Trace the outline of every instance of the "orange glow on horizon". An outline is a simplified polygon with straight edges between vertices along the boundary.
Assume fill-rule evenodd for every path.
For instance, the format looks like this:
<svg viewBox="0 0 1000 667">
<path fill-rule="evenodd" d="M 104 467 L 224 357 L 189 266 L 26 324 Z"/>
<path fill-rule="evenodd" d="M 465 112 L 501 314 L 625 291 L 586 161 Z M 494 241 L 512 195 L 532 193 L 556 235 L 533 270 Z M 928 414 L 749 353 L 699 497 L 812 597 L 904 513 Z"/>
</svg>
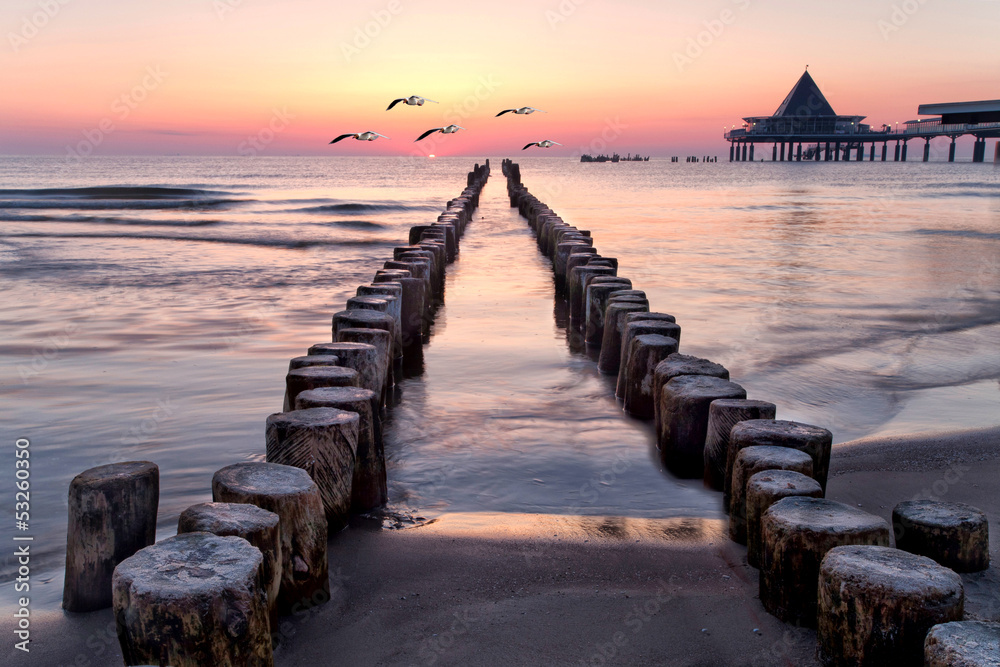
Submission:
<svg viewBox="0 0 1000 667">
<path fill-rule="evenodd" d="M 597 150 L 650 154 L 722 153 L 726 145 L 718 128 L 741 124 L 742 116 L 772 114 L 808 62 L 818 83 L 838 113 L 866 114 L 872 125 L 914 118 L 918 103 L 995 98 L 995 82 L 978 73 L 997 71 L 1000 57 L 993 47 L 990 22 L 962 22 L 959 4 L 982 8 L 969 0 L 942 7 L 926 4 L 888 34 L 875 7 L 859 0 L 802 10 L 794 15 L 746 0 L 725 0 L 719 7 L 680 2 L 508 2 L 502 7 L 457 7 L 442 0 L 427 0 L 412 8 L 406 0 L 363 2 L 346 9 L 317 0 L 240 2 L 229 0 L 161 6 L 110 1 L 92 9 L 67 3 L 29 38 L 18 37 L 0 57 L 0 86 L 13 93 L 0 111 L 0 154 L 64 154 L 68 148 L 89 143 L 95 154 L 144 154 L 298 155 L 451 155 L 520 154 L 523 144 L 548 139 L 562 143 L 543 152 L 550 157 Z M 22 26 L 39 8 L 32 0 L 11 0 L 0 11 L 5 25 Z M 328 144 L 337 134 L 371 130 L 393 139 Z M 468 129 L 414 143 L 422 131 L 453 122 Z M 415 93 L 439 102 L 385 109 L 390 100 Z M 528 105 L 547 112 L 496 118 L 498 110 Z"/>
</svg>

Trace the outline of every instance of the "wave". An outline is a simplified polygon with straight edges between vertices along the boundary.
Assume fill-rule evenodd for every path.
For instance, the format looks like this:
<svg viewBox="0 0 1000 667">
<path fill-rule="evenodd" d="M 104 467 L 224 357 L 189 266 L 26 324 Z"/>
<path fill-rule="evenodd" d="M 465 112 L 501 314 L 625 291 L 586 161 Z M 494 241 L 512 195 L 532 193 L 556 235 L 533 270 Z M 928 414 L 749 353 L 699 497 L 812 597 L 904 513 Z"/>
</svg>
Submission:
<svg viewBox="0 0 1000 667">
<path fill-rule="evenodd" d="M 80 200 L 60 199 L 10 200 L 0 201 L 0 209 L 24 209 L 35 210 L 46 209 L 113 210 L 133 210 L 224 208 L 247 201 L 243 200 L 222 198 L 206 199 L 162 199 L 146 200 L 92 199 Z"/>
<path fill-rule="evenodd" d="M 348 203 L 328 204 L 297 208 L 290 211 L 295 212 L 324 213 L 337 213 L 341 214 L 400 211 L 438 211 L 441 206 L 404 204 L 400 202 L 391 202 L 369 203 L 347 202 Z"/>
<path fill-rule="evenodd" d="M 922 189 L 979 188 L 1000 191 L 1000 184 L 995 182 L 983 181 L 960 181 L 956 182 L 936 183 L 933 182 L 920 184 Z"/>
<path fill-rule="evenodd" d="M 228 192 L 190 188 L 185 188 L 150 186 L 95 186 L 93 187 L 26 189 L 0 189 L 0 197 L 7 196 L 34 197 L 68 197 L 102 199 L 124 199 L 128 200 L 161 199 L 226 195 L 233 194 Z"/>
<path fill-rule="evenodd" d="M 982 232 L 977 230 L 959 229 L 952 230 L 946 229 L 919 228 L 911 231 L 912 233 L 924 235 L 935 235 L 994 240 L 1000 240 L 1000 232 Z"/>
<path fill-rule="evenodd" d="M 324 226 L 332 226 L 349 228 L 354 229 L 384 229 L 387 227 L 382 224 L 374 222 L 362 220 L 337 220 L 323 223 L 314 223 Z"/>
<path fill-rule="evenodd" d="M 988 197 L 992 198 L 1000 195 L 1000 190 L 989 190 L 957 189 L 959 190 L 939 191 L 934 192 L 925 190 L 916 192 L 914 196 L 929 198 L 969 197 Z"/>
<path fill-rule="evenodd" d="M 77 238 L 132 240 L 160 240 L 207 243 L 216 243 L 297 249 L 326 246 L 334 247 L 367 246 L 389 246 L 397 244 L 387 241 L 371 239 L 347 240 L 308 239 L 258 238 L 247 238 L 212 236 L 185 236 L 165 234 L 126 234 L 93 232 L 75 233 L 42 233 L 29 232 L 3 235 L 5 239 L 28 238 L 72 239 Z"/>
<path fill-rule="evenodd" d="M 219 220 L 160 220 L 136 218 L 126 218 L 69 214 L 64 216 L 37 214 L 8 213 L 0 209 L 0 222 L 46 222 L 96 224 L 135 226 L 195 227 L 220 225 L 225 221 Z"/>
<path fill-rule="evenodd" d="M 248 200 L 236 198 L 232 192 L 186 187 L 135 186 L 95 186 L 74 188 L 0 189 L 0 210 L 13 209 L 39 210 L 50 209 L 106 210 L 129 210 L 225 208 Z"/>
</svg>

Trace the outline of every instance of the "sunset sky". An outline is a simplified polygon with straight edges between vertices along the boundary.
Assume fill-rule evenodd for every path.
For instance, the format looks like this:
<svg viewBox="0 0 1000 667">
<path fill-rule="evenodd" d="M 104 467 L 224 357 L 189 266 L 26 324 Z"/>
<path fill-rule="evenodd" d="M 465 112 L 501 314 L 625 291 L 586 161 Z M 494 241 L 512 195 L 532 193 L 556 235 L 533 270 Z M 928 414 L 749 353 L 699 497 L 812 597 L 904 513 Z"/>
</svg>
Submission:
<svg viewBox="0 0 1000 667">
<path fill-rule="evenodd" d="M 0 154 L 66 154 L 70 149 L 103 154 L 263 155 L 408 154 L 421 150 L 441 155 L 512 155 L 528 142 L 549 139 L 563 143 L 545 155 L 567 155 L 597 148 L 657 155 L 724 154 L 723 130 L 747 115 L 772 114 L 806 65 L 838 114 L 865 114 L 873 125 L 911 120 L 919 103 L 1000 99 L 1000 0 L 845 0 L 819 3 L 800 0 L 615 1 L 591 0 L 509 0 L 485 3 L 426 0 L 359 1 L 295 0 L 173 0 L 164 3 L 115 0 L 5 0 L 0 7 Z M 327 143 L 338 133 L 377 130 L 391 141 Z M 455 122 L 468 130 L 413 144 L 423 130 Z M 385 109 L 391 99 L 416 93 L 441 103 Z M 527 104 L 547 111 L 543 115 L 492 117 L 501 109 Z"/>
</svg>

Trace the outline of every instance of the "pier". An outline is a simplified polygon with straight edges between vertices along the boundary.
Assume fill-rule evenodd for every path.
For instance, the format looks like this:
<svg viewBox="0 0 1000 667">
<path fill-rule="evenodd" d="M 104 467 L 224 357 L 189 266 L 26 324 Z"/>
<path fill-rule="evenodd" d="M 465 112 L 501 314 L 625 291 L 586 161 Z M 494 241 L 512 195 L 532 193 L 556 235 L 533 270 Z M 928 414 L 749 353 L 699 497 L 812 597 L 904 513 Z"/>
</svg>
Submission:
<svg viewBox="0 0 1000 667">
<path fill-rule="evenodd" d="M 937 137 L 950 137 L 948 161 L 955 162 L 956 140 L 963 135 L 974 135 L 973 162 L 985 162 L 987 138 L 1000 138 L 1000 100 L 930 104 L 919 105 L 918 115 L 933 115 L 930 119 L 906 121 L 901 129 L 884 124 L 877 129 L 863 122 L 864 115 L 842 115 L 835 112 L 807 70 L 796 83 L 773 115 L 743 117 L 743 126 L 725 131 L 724 138 L 730 143 L 729 162 L 752 161 L 761 156 L 755 154 L 756 144 L 771 145 L 771 161 L 887 161 L 892 147 L 892 161 L 908 161 L 908 142 L 923 139 L 922 161 L 930 161 L 930 142 Z M 1000 147 L 993 160 L 1000 160 Z"/>
</svg>

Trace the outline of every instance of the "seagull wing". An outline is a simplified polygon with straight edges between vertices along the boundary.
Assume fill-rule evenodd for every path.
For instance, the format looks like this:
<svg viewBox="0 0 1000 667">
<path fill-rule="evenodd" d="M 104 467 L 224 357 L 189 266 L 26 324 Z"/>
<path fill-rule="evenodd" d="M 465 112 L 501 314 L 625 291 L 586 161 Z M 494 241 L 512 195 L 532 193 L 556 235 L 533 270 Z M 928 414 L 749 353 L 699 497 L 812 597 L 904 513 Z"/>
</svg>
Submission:
<svg viewBox="0 0 1000 667">
<path fill-rule="evenodd" d="M 401 102 L 405 102 L 405 98 L 400 98 L 392 101 L 386 110 L 390 110 L 396 105 Z"/>
<path fill-rule="evenodd" d="M 423 99 L 427 102 L 438 103 L 437 101 L 427 98 L 421 98 Z"/>
<path fill-rule="evenodd" d="M 346 134 L 340 135 L 330 142 L 330 144 L 336 143 L 344 139 L 357 136 L 353 133 L 348 133 Z"/>
<path fill-rule="evenodd" d="M 495 115 L 497 116 L 494 117 L 498 117 L 506 113 L 516 111 L 513 109 L 506 109 Z"/>
<path fill-rule="evenodd" d="M 425 138 L 431 134 L 442 130 L 442 128 L 434 128 L 425 132 L 418 137 L 415 141 L 419 141 Z"/>
<path fill-rule="evenodd" d="M 526 150 L 528 147 L 535 146 L 539 145 L 538 142 L 533 142 L 526 145 L 522 148 L 522 150 Z"/>
<path fill-rule="evenodd" d="M 386 136 L 376 132 L 372 132 L 372 134 L 374 134 L 381 138 L 390 139 L 390 138 Z"/>
</svg>

